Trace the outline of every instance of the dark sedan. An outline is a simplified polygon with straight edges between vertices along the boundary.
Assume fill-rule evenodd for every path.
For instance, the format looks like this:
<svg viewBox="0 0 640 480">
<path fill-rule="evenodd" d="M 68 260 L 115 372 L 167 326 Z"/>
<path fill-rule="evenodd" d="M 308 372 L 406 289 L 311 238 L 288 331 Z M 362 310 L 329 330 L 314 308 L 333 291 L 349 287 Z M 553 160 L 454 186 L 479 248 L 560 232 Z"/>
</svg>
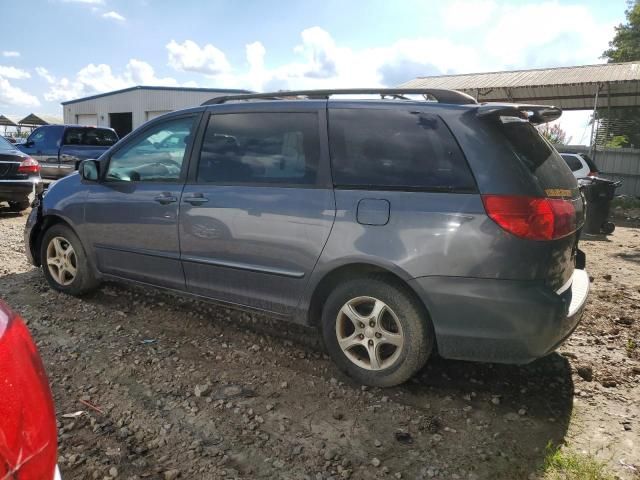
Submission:
<svg viewBox="0 0 640 480">
<path fill-rule="evenodd" d="M 28 155 L 18 150 L 10 143 L 2 137 L 0 137 L 0 202 L 7 201 L 11 210 L 16 211 L 21 211 L 27 209 L 30 204 L 30 196 L 41 192 L 43 187 L 40 175 L 40 167 L 39 163 Z"/>
</svg>

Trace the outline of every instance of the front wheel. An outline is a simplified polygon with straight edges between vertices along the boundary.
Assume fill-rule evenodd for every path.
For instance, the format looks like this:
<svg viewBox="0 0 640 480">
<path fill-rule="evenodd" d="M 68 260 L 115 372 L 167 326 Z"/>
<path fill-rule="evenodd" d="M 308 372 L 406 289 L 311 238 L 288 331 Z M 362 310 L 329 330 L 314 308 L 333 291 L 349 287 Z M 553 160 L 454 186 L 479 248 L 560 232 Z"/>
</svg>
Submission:
<svg viewBox="0 0 640 480">
<path fill-rule="evenodd" d="M 40 256 L 43 272 L 49 285 L 56 290 L 73 295 L 82 295 L 96 288 L 99 282 L 97 281 L 84 249 L 79 239 L 73 231 L 65 225 L 57 224 L 46 230 L 42 238 Z"/>
<path fill-rule="evenodd" d="M 337 286 L 327 299 L 322 315 L 322 330 L 324 342 L 328 352 L 340 369 L 359 383 L 372 386 L 387 387 L 403 383 L 424 366 L 433 348 L 434 338 L 432 325 L 422 305 L 402 287 L 383 278 L 374 277 L 350 280 Z"/>
</svg>

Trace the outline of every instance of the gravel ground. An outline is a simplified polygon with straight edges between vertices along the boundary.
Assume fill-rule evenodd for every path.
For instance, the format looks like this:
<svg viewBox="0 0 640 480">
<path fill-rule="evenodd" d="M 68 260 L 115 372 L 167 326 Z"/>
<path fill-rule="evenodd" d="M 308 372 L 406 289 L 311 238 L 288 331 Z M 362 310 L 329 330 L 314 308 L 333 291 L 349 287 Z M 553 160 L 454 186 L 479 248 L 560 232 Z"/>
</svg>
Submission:
<svg viewBox="0 0 640 480">
<path fill-rule="evenodd" d="M 25 216 L 12 214 L 0 206 L 0 296 L 25 317 L 46 364 L 55 399 L 59 429 L 59 462 L 64 479 L 280 478 L 284 479 L 373 478 L 505 479 L 538 478 L 549 442 L 598 456 L 622 479 L 639 478 L 640 460 L 640 232 L 639 226 L 619 227 L 609 239 L 596 237 L 582 242 L 592 280 L 592 293 L 581 325 L 559 352 L 523 367 L 434 360 L 415 378 L 403 386 L 384 390 L 359 387 L 340 374 L 324 354 L 315 331 L 137 287 L 106 283 L 99 291 L 79 300 L 48 289 L 41 273 L 26 263 L 22 238 Z"/>
</svg>

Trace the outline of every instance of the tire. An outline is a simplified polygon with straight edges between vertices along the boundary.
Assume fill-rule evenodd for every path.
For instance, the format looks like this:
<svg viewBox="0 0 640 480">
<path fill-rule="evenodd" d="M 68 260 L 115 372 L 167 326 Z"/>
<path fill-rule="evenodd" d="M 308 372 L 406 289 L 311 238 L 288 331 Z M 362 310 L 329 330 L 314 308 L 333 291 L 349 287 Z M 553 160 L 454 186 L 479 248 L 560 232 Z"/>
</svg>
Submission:
<svg viewBox="0 0 640 480">
<path fill-rule="evenodd" d="M 602 224 L 601 229 L 602 233 L 608 235 L 612 234 L 615 230 L 615 224 L 611 222 L 606 222 Z"/>
<path fill-rule="evenodd" d="M 25 200 L 23 201 L 10 201 L 8 202 L 10 211 L 17 212 L 21 212 L 29 208 L 30 204 L 29 200 Z"/>
<path fill-rule="evenodd" d="M 424 308 L 404 287 L 383 277 L 370 277 L 350 280 L 337 285 L 324 304 L 321 321 L 322 333 L 326 349 L 339 368 L 349 376 L 361 384 L 378 387 L 389 387 L 405 382 L 424 366 L 432 351 L 434 343 L 434 330 Z M 369 322 L 375 318 L 378 320 L 355 328 L 362 318 Z M 356 315 L 343 313 L 354 309 Z M 383 315 L 375 315 L 375 310 L 381 310 Z M 375 354 L 375 365 L 372 358 Z"/>
<path fill-rule="evenodd" d="M 97 288 L 99 284 L 82 244 L 76 234 L 67 225 L 56 224 L 45 231 L 42 238 L 40 253 L 40 257 L 43 273 L 50 286 L 55 290 L 76 296 L 84 295 Z M 58 259 L 54 261 L 51 257 L 55 255 Z M 76 272 L 71 275 L 73 266 Z M 60 257 L 65 257 L 64 261 Z M 57 243 L 59 248 L 55 247 Z"/>
</svg>

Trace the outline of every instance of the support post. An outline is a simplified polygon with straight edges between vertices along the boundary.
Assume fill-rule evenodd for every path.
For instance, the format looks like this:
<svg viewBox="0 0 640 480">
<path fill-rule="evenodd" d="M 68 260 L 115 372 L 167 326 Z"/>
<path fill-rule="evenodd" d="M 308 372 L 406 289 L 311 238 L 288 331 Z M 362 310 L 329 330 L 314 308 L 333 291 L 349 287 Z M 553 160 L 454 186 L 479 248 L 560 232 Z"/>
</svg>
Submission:
<svg viewBox="0 0 640 480">
<path fill-rule="evenodd" d="M 592 117 L 592 122 L 590 142 L 590 156 L 595 163 L 596 144 L 596 140 L 594 134 L 596 119 L 597 110 L 599 93 L 601 86 L 602 85 L 598 84 L 596 90 L 594 102 L 594 107 Z"/>
</svg>

